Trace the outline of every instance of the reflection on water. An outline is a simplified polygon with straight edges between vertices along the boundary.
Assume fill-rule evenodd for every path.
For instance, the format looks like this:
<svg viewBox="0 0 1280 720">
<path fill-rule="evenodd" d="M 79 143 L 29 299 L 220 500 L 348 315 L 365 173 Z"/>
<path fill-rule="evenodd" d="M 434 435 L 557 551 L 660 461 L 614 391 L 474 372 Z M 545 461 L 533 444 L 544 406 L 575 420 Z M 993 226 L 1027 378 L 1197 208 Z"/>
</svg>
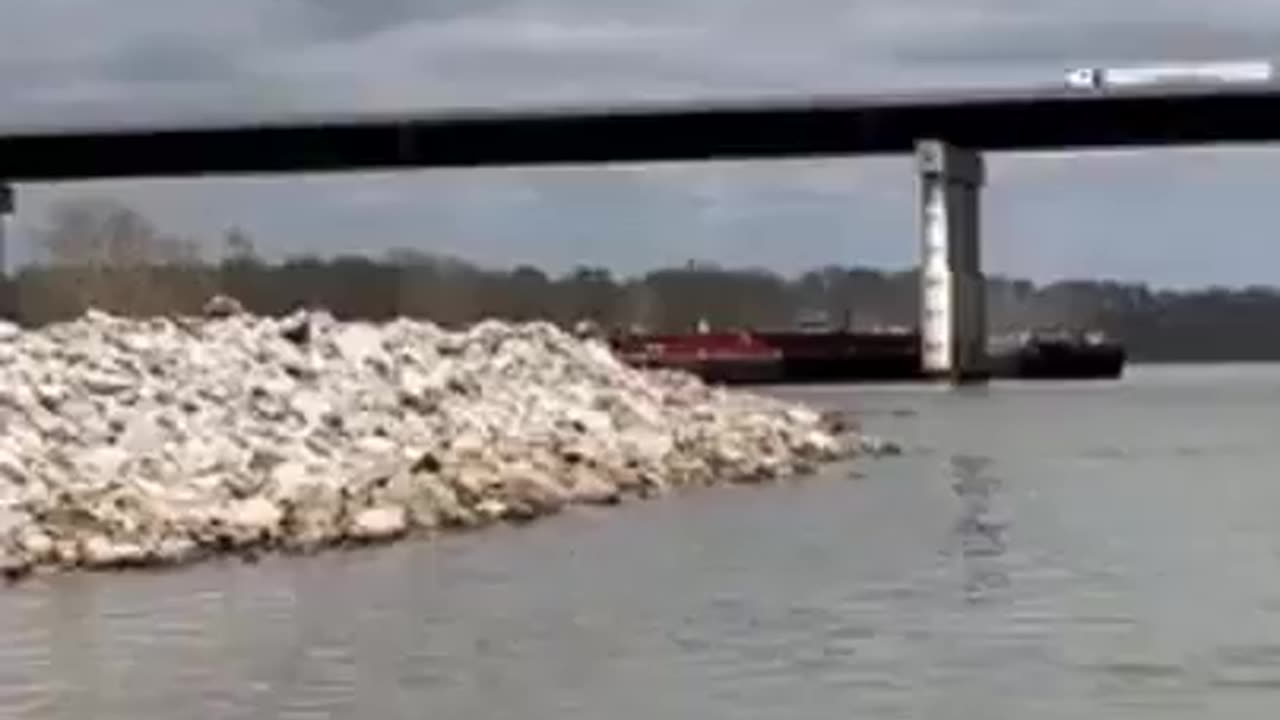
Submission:
<svg viewBox="0 0 1280 720">
<path fill-rule="evenodd" d="M 273 558 L 252 566 L 228 561 L 176 572 L 38 580 L 0 592 L 0 718 L 510 718 L 1275 718 L 1280 707 L 1280 493 L 1274 470 L 1280 463 L 1280 368 L 1241 369 L 1140 369 L 1120 384 L 1001 384 L 954 393 L 937 388 L 808 388 L 784 391 L 864 414 L 864 424 L 909 448 L 903 456 L 834 469 L 823 479 L 768 488 L 723 488 L 619 509 L 577 512 L 529 527 L 311 558 Z"/>
<path fill-rule="evenodd" d="M 1001 485 L 1000 479 L 986 473 L 991 463 L 991 458 L 982 456 L 956 455 L 951 457 L 951 467 L 955 481 L 951 487 L 961 501 L 961 512 L 955 526 L 965 573 L 965 592 L 967 601 L 978 602 L 991 598 L 1009 583 L 1009 576 L 1001 566 L 1000 559 L 1006 550 L 1004 537 L 1009 521 L 995 505 Z"/>
</svg>

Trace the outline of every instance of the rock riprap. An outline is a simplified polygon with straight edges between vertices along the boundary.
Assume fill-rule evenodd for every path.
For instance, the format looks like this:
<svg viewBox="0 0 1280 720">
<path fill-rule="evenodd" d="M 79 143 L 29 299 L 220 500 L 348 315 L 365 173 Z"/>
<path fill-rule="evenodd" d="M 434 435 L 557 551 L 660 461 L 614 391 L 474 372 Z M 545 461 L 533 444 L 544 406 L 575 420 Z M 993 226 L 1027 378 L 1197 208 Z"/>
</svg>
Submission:
<svg viewBox="0 0 1280 720">
<path fill-rule="evenodd" d="M 602 503 L 716 482 L 757 482 L 810 471 L 819 463 L 851 456 L 864 447 L 859 436 L 804 407 L 748 393 L 709 387 L 686 373 L 637 371 L 624 365 L 600 342 L 579 340 L 549 324 L 484 322 L 455 333 L 429 323 L 404 319 L 382 324 L 340 322 L 322 312 L 299 312 L 284 318 L 260 318 L 226 308 L 205 318 L 126 319 L 92 311 L 75 320 L 31 331 L 0 324 L 0 557 L 11 576 L 39 567 L 112 567 L 183 562 L 217 553 L 313 549 L 333 544 L 392 540 L 407 533 L 531 519 L 576 503 Z"/>
</svg>

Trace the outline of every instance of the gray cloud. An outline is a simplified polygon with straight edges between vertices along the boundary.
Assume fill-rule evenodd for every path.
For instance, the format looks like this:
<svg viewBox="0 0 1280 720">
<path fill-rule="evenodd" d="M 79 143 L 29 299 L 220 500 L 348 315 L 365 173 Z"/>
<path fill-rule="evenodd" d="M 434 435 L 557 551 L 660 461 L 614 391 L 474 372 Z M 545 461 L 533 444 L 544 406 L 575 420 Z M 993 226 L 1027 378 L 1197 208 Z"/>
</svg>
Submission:
<svg viewBox="0 0 1280 720">
<path fill-rule="evenodd" d="M 796 0 L 786 3 L 745 0 L 474 0 L 468 1 L 350 0 L 45 0 L 8 7 L 0 31 L 0 125 L 198 119 L 303 110 L 357 110 L 874 90 L 905 87 L 1058 82 L 1063 68 L 1083 63 L 1279 55 L 1280 6 L 1269 0 L 1242 0 L 1227 7 L 1183 0 Z M 747 164 L 569 171 L 475 171 L 304 178 L 74 184 L 23 188 L 19 230 L 37 221 L 53 198 L 89 191 L 117 195 L 144 208 L 166 224 L 211 238 L 233 222 L 253 229 L 272 254 L 353 250 L 380 252 L 402 245 L 453 252 L 492 262 L 536 262 L 558 268 L 589 261 L 631 271 L 692 258 L 794 269 L 830 261 L 903 266 L 915 255 L 914 186 L 906 160 Z M 990 267 L 1040 277 L 1100 273 L 1173 282 L 1272 282 L 1263 258 L 1277 257 L 1264 242 L 1270 178 L 1280 168 L 1271 154 L 1220 152 L 994 159 L 986 210 Z M 1205 234 L 1230 243 L 1204 244 Z"/>
<path fill-rule="evenodd" d="M 1250 57 L 1270 58 L 1280 47 L 1276 40 L 1280 22 L 1272 21 L 1262 26 L 1223 21 L 1221 17 L 1201 19 L 1141 18 L 1094 20 L 1079 24 L 1074 32 L 1062 33 L 1060 25 L 1038 18 L 1009 27 L 996 42 L 976 43 L 972 37 L 946 36 L 928 42 L 903 46 L 895 55 L 902 61 L 922 64 L 969 63 L 990 66 L 1014 64 L 1055 65 L 1086 63 L 1132 63 Z"/>
<path fill-rule="evenodd" d="M 235 57 L 207 43 L 200 44 L 179 36 L 161 36 L 151 38 L 148 43 L 123 49 L 102 64 L 101 71 L 104 76 L 130 83 L 149 84 L 167 84 L 190 83 L 204 84 L 232 82 L 243 77 L 244 73 Z"/>
<path fill-rule="evenodd" d="M 348 0 L 291 0 L 296 16 L 312 32 L 327 39 L 352 39 L 380 33 L 404 24 L 424 22 L 437 23 L 508 9 L 520 4 L 511 0 L 470 0 L 463 2 L 448 0 L 373 0 L 352 3 Z"/>
</svg>

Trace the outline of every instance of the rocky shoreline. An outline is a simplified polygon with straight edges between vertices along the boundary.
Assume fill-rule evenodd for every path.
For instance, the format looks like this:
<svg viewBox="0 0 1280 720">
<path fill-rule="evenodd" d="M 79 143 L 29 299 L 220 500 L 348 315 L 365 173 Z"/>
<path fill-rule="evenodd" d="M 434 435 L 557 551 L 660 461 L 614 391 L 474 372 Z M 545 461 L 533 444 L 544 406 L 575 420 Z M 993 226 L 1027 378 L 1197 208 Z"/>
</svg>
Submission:
<svg viewBox="0 0 1280 720">
<path fill-rule="evenodd" d="M 0 563 L 10 579 L 35 571 L 172 565 L 217 555 L 308 551 L 343 544 L 383 542 L 414 534 L 533 520 L 575 504 L 610 504 L 684 488 L 731 482 L 755 483 L 809 473 L 819 465 L 879 449 L 857 431 L 807 408 L 746 392 L 713 388 L 684 373 L 638 371 L 622 364 L 600 342 L 580 340 L 546 323 L 511 325 L 488 320 L 459 333 L 404 318 L 387 324 L 340 322 L 322 312 L 300 312 L 285 318 L 258 318 L 215 305 L 210 317 L 129 320 L 94 311 L 76 320 L 32 331 L 0 324 Z"/>
</svg>

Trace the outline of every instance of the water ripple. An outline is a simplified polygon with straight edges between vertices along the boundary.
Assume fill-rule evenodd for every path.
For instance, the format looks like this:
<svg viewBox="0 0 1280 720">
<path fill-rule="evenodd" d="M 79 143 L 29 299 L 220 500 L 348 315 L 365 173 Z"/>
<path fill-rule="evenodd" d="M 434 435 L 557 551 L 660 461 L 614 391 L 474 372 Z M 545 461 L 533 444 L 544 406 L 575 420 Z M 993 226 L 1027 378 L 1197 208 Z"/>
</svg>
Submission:
<svg viewBox="0 0 1280 720">
<path fill-rule="evenodd" d="M 1090 392 L 995 386 L 979 394 L 934 390 L 828 391 L 823 403 L 868 407 L 863 423 L 906 447 L 930 448 L 886 463 L 856 463 L 862 480 L 787 484 L 762 493 L 709 492 L 675 502 L 640 504 L 597 515 L 572 515 L 517 532 L 500 531 L 357 553 L 266 560 L 255 566 L 215 563 L 183 572 L 38 580 L 0 594 L 0 718 L 346 717 L 698 718 L 957 717 L 1130 718 L 1273 717 L 1280 692 L 1280 564 L 1273 562 L 1280 543 L 1280 485 L 1272 481 L 1280 452 L 1272 442 L 1280 407 L 1237 385 L 1147 383 L 1138 378 Z"/>
</svg>

